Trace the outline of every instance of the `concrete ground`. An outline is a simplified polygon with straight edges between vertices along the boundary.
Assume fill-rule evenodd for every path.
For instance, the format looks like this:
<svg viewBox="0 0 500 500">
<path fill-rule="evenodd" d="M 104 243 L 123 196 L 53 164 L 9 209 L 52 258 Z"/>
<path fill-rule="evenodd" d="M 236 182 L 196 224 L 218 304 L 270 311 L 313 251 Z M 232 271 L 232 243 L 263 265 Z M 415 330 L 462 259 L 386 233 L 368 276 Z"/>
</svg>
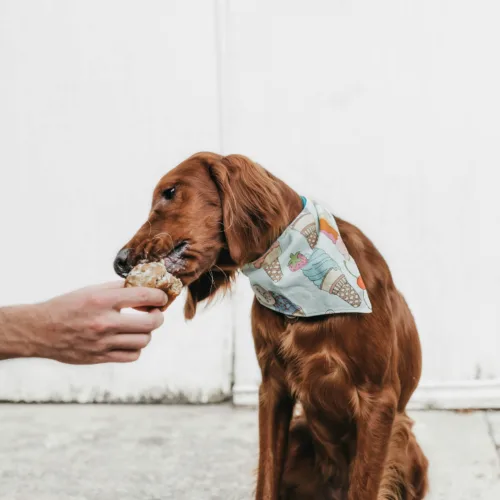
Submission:
<svg viewBox="0 0 500 500">
<path fill-rule="evenodd" d="M 217 406 L 33 405 L 5 405 L 0 405 L 0 498 L 11 500 L 94 500 L 210 500 L 214 499 L 233 500 L 252 499 L 257 450 L 256 411 L 246 409 L 235 409 L 227 405 Z M 431 463 L 431 492 L 428 499 L 471 500 L 500 500 L 500 412 L 477 412 L 461 414 L 449 412 L 428 411 L 411 414 L 416 422 L 415 431 Z"/>
</svg>

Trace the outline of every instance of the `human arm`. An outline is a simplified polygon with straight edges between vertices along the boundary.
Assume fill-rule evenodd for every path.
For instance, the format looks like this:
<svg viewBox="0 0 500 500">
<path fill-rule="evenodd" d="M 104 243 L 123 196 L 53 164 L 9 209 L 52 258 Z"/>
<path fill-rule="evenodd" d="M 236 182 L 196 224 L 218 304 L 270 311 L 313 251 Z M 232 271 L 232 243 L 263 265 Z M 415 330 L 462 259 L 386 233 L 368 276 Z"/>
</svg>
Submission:
<svg viewBox="0 0 500 500">
<path fill-rule="evenodd" d="M 129 362 L 138 359 L 140 352 L 151 340 L 151 331 L 163 324 L 163 316 L 157 308 L 167 304 L 167 295 L 160 290 L 141 287 L 137 288 L 123 288 L 123 282 L 114 282 L 98 286 L 89 287 L 60 296 L 39 304 L 12 306 L 0 308 L 0 359 L 24 357 L 36 357 L 47 358 L 73 364 L 91 364 L 107 362 Z M 124 314 L 119 311 L 125 307 L 146 308 L 152 309 L 146 314 Z"/>
</svg>

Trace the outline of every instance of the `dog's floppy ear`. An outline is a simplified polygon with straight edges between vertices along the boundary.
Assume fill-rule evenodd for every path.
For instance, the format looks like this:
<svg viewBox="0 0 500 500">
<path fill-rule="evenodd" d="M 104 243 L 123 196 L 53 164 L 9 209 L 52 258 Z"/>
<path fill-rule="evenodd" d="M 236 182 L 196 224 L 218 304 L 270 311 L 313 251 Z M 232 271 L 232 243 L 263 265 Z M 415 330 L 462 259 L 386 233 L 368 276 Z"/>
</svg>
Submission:
<svg viewBox="0 0 500 500">
<path fill-rule="evenodd" d="M 281 194 L 275 178 L 263 168 L 242 155 L 230 155 L 209 163 L 209 172 L 217 187 L 221 201 L 223 221 L 223 228 L 229 253 L 232 260 L 238 267 L 249 261 L 249 257 L 268 239 L 275 230 L 276 222 L 280 220 L 282 203 L 280 199 Z"/>
<path fill-rule="evenodd" d="M 222 289 L 224 293 L 229 289 L 235 276 L 235 271 L 226 271 L 215 269 L 207 273 L 203 274 L 196 280 L 187 286 L 187 297 L 184 308 L 184 315 L 187 320 L 192 320 L 196 313 L 198 303 L 204 300 L 208 299 L 208 304 L 212 301 L 218 291 Z"/>
<path fill-rule="evenodd" d="M 297 194 L 259 165 L 240 155 L 231 155 L 224 157 L 211 153 L 201 153 L 196 156 L 202 161 L 217 189 L 220 200 L 224 246 L 214 267 L 208 272 L 203 274 L 188 286 L 188 295 L 184 310 L 186 319 L 192 319 L 196 312 L 197 304 L 205 299 L 212 300 L 218 290 L 228 290 L 238 268 L 265 252 L 271 242 L 275 240 L 290 221 L 300 210 L 301 201 Z"/>
</svg>

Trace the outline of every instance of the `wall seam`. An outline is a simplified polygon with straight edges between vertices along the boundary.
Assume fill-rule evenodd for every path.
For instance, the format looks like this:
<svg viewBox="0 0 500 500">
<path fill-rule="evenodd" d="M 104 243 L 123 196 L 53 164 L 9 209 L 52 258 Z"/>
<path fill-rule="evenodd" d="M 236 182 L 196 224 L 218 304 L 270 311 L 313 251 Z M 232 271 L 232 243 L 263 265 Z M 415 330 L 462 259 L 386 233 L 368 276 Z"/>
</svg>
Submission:
<svg viewBox="0 0 500 500">
<path fill-rule="evenodd" d="M 220 155 L 225 155 L 225 109 L 224 92 L 225 76 L 224 69 L 226 41 L 226 24 L 228 8 L 228 4 L 227 0 L 214 0 L 215 43 L 216 53 L 216 75 L 217 97 L 218 130 L 219 142 L 218 146 Z M 231 398 L 233 395 L 233 389 L 235 384 L 236 362 L 236 342 L 237 328 L 236 313 L 237 305 L 234 293 L 229 296 L 230 306 L 231 323 L 230 338 L 230 362 L 229 381 Z"/>
<path fill-rule="evenodd" d="M 216 56 L 216 75 L 217 97 L 218 129 L 219 143 L 218 145 L 220 154 L 225 155 L 224 125 L 224 73 L 223 69 L 224 63 L 224 51 L 226 39 L 225 32 L 225 25 L 227 4 L 225 0 L 214 0 L 214 6 L 215 34 Z"/>
</svg>

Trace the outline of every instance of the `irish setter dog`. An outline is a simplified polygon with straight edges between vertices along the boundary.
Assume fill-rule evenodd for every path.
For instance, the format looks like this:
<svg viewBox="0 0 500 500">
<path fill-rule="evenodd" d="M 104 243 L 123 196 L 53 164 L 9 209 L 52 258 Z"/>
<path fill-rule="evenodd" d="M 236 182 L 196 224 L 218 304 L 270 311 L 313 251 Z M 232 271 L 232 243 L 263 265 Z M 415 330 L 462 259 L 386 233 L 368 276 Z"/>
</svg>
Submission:
<svg viewBox="0 0 500 500">
<path fill-rule="evenodd" d="M 412 423 L 404 410 L 418 383 L 421 372 L 421 348 L 413 317 L 403 297 L 396 288 L 386 262 L 369 239 L 355 226 L 336 217 L 342 238 L 360 270 L 373 307 L 372 314 L 340 314 L 290 319 L 254 301 L 251 316 L 255 349 L 262 374 L 259 411 L 259 457 L 256 500 L 331 500 L 422 499 L 427 491 L 427 461 L 412 433 Z M 122 277 L 140 260 L 163 260 L 170 271 L 181 279 L 187 289 L 186 318 L 193 318 L 199 302 L 212 299 L 217 292 L 229 288 L 239 268 L 261 256 L 302 210 L 302 199 L 288 185 L 254 162 L 241 155 L 220 156 L 212 153 L 197 153 L 166 174 L 156 186 L 148 220 L 118 254 L 114 267 Z M 300 406 L 300 416 L 293 411 Z"/>
</svg>

